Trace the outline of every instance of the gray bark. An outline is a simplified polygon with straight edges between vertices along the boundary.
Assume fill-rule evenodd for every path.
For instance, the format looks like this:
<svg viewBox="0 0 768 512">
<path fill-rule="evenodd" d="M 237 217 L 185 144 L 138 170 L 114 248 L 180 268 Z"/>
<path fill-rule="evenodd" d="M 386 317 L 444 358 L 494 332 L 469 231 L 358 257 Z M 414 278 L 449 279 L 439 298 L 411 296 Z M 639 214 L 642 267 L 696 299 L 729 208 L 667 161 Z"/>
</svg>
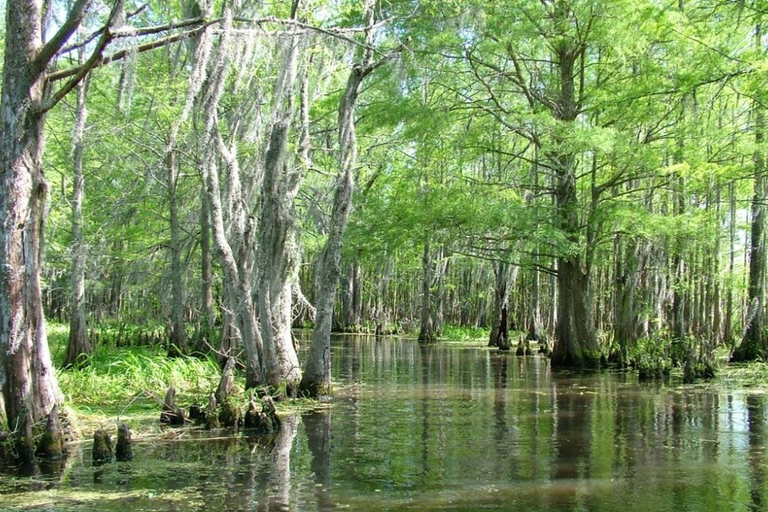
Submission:
<svg viewBox="0 0 768 512">
<path fill-rule="evenodd" d="M 86 97 L 86 81 L 77 86 L 77 98 L 76 117 L 72 143 L 74 163 L 73 170 L 72 225 L 72 254 L 70 308 L 69 337 L 63 363 L 64 367 L 75 366 L 83 361 L 83 357 L 89 355 L 92 350 L 87 334 L 85 298 L 85 281 L 86 247 L 83 237 L 83 204 L 85 191 L 83 166 L 84 148 L 84 130 L 87 118 Z"/>
<path fill-rule="evenodd" d="M 184 323 L 184 296 L 181 262 L 181 230 L 178 215 L 177 193 L 178 187 L 178 165 L 176 161 L 176 152 L 172 150 L 166 156 L 167 185 L 170 215 L 170 242 L 172 303 L 171 314 L 171 331 L 169 351 L 170 357 L 186 353 L 186 335 Z"/>
<path fill-rule="evenodd" d="M 286 160 L 286 149 L 290 130 L 296 74 L 296 66 L 299 38 L 294 35 L 286 43 L 282 67 L 275 91 L 275 117 L 264 161 L 264 176 L 262 188 L 259 246 L 259 282 L 258 307 L 263 342 L 267 384 L 275 388 L 284 384 L 290 396 L 294 394 L 301 378 L 301 372 L 292 338 L 291 327 L 292 283 L 298 261 L 298 250 L 295 239 L 295 211 L 294 202 L 303 175 L 301 165 L 290 170 Z"/>
<path fill-rule="evenodd" d="M 213 302 L 213 278 L 211 266 L 210 215 L 210 210 L 207 196 L 203 187 L 201 197 L 201 270 L 202 304 L 203 322 L 202 337 L 207 343 L 211 342 L 212 335 L 215 322 L 215 318 Z"/>
<path fill-rule="evenodd" d="M 332 393 L 330 341 L 334 302 L 338 286 L 341 269 L 341 254 L 343 237 L 352 203 L 352 195 L 354 184 L 354 170 L 357 158 L 356 135 L 354 115 L 360 87 L 365 77 L 382 63 L 373 63 L 370 48 L 374 15 L 372 0 L 365 0 L 366 14 L 369 28 L 366 32 L 367 48 L 361 62 L 354 65 L 349 75 L 344 93 L 341 98 L 338 113 L 339 165 L 340 174 L 337 178 L 328 239 L 318 260 L 316 275 L 316 313 L 312 336 L 311 346 L 300 387 L 301 393 L 312 398 Z"/>
<path fill-rule="evenodd" d="M 0 116 L 0 288 L 0 365 L 3 377 L 2 387 L 7 423 L 17 434 L 19 459 L 32 460 L 34 456 L 34 438 L 33 425 L 41 423 L 62 399 L 51 360 L 46 334 L 40 285 L 40 256 L 42 251 L 45 216 L 45 203 L 48 187 L 42 169 L 45 69 L 55 54 L 78 27 L 88 4 L 87 0 L 76 1 L 65 23 L 45 46 L 41 37 L 41 3 L 34 0 L 16 0 L 6 3 L 6 33 Z"/>
<path fill-rule="evenodd" d="M 226 236 L 221 205 L 218 172 L 213 164 L 209 163 L 205 168 L 205 179 L 206 189 L 211 206 L 211 212 L 214 244 L 223 272 L 223 279 L 224 285 L 227 289 L 224 295 L 229 301 L 228 305 L 231 309 L 233 319 L 246 353 L 246 361 L 247 373 L 246 384 L 248 388 L 263 384 L 262 355 L 262 342 L 255 316 L 255 310 L 248 276 L 242 274 Z"/>
<path fill-rule="evenodd" d="M 225 51 L 219 51 L 213 64 L 213 72 L 207 81 L 208 89 L 203 96 L 206 100 L 201 107 L 204 116 L 203 147 L 205 151 L 202 169 L 206 193 L 210 208 L 210 219 L 215 251 L 222 269 L 222 278 L 225 289 L 224 295 L 226 302 L 224 306 L 232 317 L 232 327 L 239 335 L 245 350 L 246 362 L 246 387 L 250 388 L 264 383 L 263 354 L 263 345 L 255 313 L 251 286 L 249 252 L 251 237 L 251 227 L 241 194 L 239 165 L 233 151 L 227 147 L 216 129 L 218 118 L 218 106 L 229 71 Z M 236 210 L 229 213 L 226 229 L 217 161 L 219 155 L 225 160 L 228 177 L 228 197 L 227 206 Z M 220 48 L 226 48 L 229 43 L 226 25 Z"/>
</svg>

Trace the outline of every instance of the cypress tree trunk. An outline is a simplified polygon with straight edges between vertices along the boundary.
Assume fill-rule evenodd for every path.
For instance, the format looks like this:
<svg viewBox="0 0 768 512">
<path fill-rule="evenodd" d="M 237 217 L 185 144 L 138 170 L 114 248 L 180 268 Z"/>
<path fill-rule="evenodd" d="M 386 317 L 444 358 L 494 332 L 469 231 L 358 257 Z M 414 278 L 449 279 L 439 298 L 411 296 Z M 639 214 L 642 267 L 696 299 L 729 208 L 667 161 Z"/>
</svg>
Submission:
<svg viewBox="0 0 768 512">
<path fill-rule="evenodd" d="M 557 257 L 557 315 L 555 327 L 555 342 L 552 355 L 552 364 L 558 366 L 593 366 L 599 361 L 599 355 L 593 324 L 592 306 L 588 292 L 590 277 L 590 265 L 583 265 L 579 254 L 570 253 Z M 576 159 L 572 148 L 568 147 L 569 142 L 560 136 L 555 136 L 553 152 L 549 155 L 554 167 L 555 179 L 556 223 L 568 241 L 577 246 L 580 237 L 579 206 L 576 190 Z M 558 75 L 559 93 L 551 110 L 554 119 L 563 125 L 564 130 L 569 131 L 578 115 L 579 109 L 575 86 L 575 63 L 580 56 L 583 60 L 584 48 L 580 48 L 570 37 L 563 36 L 555 48 Z M 553 18 L 558 22 L 567 22 L 570 14 L 567 2 L 557 2 L 554 6 Z"/>
<path fill-rule="evenodd" d="M 275 88 L 275 117 L 264 162 L 264 177 L 261 195 L 261 210 L 259 244 L 259 281 L 258 306 L 264 350 L 264 362 L 266 366 L 266 383 L 275 388 L 285 384 L 289 395 L 294 395 L 301 378 L 301 371 L 292 338 L 291 326 L 292 283 L 298 263 L 298 248 L 295 241 L 295 215 L 294 202 L 302 177 L 301 165 L 290 171 L 285 159 L 291 121 L 299 37 L 294 35 L 285 45 L 283 57 L 283 66 Z"/>
<path fill-rule="evenodd" d="M 77 85 L 77 101 L 75 125 L 73 132 L 73 153 L 74 161 L 72 211 L 72 255 L 70 309 L 69 336 L 63 364 L 64 367 L 77 366 L 92 350 L 88 339 L 85 304 L 85 276 L 86 248 L 83 238 L 83 215 L 84 185 L 83 160 L 84 152 L 84 130 L 87 116 L 86 99 L 87 81 Z M 83 62 L 82 51 L 80 61 Z"/>
<path fill-rule="evenodd" d="M 43 46 L 42 37 L 41 2 L 34 0 L 15 0 L 6 3 L 6 33 L 0 115 L 0 244 L 0 377 L 7 421 L 11 430 L 16 432 L 18 458 L 30 462 L 34 457 L 34 426 L 50 415 L 53 422 L 58 420 L 53 410 L 62 400 L 51 359 L 47 340 L 40 283 L 40 256 L 42 251 L 45 217 L 45 203 L 48 187 L 42 168 L 43 130 L 45 118 L 44 93 L 45 69 L 57 51 L 78 27 L 88 3 L 84 0 L 75 3 L 66 21 L 52 39 Z M 57 425 L 53 425 L 52 432 L 61 432 Z"/>
<path fill-rule="evenodd" d="M 349 320 L 351 329 L 355 332 L 361 332 L 362 312 L 362 306 L 363 300 L 361 270 L 359 260 L 359 254 L 356 252 L 354 261 L 351 270 L 352 274 L 351 279 L 352 286 L 351 307 Z"/>
<path fill-rule="evenodd" d="M 422 260 L 421 304 L 421 315 L 420 330 L 418 340 L 425 342 L 432 342 L 435 338 L 431 311 L 432 301 L 431 292 L 432 270 L 432 256 L 430 248 L 430 236 L 427 234 L 425 238 Z"/>
<path fill-rule="evenodd" d="M 333 313 L 333 307 L 341 270 L 341 253 L 343 237 L 352 203 L 352 195 L 354 183 L 354 170 L 357 158 L 356 135 L 354 115 L 360 87 L 364 78 L 385 61 L 373 62 L 371 46 L 372 40 L 372 27 L 374 20 L 374 0 L 365 0 L 365 8 L 367 24 L 365 53 L 361 62 L 354 65 L 349 75 L 344 93 L 340 100 L 338 115 L 339 158 L 340 170 L 336 185 L 328 239 L 318 260 L 316 276 L 316 315 L 312 335 L 310 351 L 300 385 L 300 393 L 311 398 L 332 393 L 331 370 L 330 337 Z"/>
<path fill-rule="evenodd" d="M 248 193 L 242 188 L 239 164 L 232 147 L 228 147 L 216 129 L 218 118 L 218 107 L 229 72 L 226 51 L 219 51 L 211 68 L 216 72 L 206 80 L 207 90 L 201 96 L 204 100 L 200 106 L 204 122 L 201 145 L 204 150 L 202 170 L 205 191 L 210 209 L 210 219 L 215 251 L 222 269 L 223 295 L 225 302 L 224 309 L 231 313 L 230 329 L 222 330 L 222 345 L 228 342 L 226 330 L 239 334 L 245 350 L 246 362 L 246 389 L 264 384 L 264 363 L 263 343 L 256 317 L 256 313 L 251 286 L 251 249 L 253 242 L 253 226 L 245 206 Z M 228 212 L 226 228 L 219 176 L 218 162 L 219 156 L 225 162 L 228 175 L 227 202 Z M 226 24 L 219 47 L 226 48 L 229 43 Z"/>
<path fill-rule="evenodd" d="M 437 291 L 436 302 L 433 313 L 433 326 L 436 336 L 442 336 L 445 323 L 445 312 L 446 294 L 445 277 L 447 270 L 449 260 L 445 255 L 446 250 L 443 244 L 439 250 L 438 261 L 436 268 Z"/>
<path fill-rule="evenodd" d="M 729 183 L 729 253 L 728 274 L 731 279 L 734 275 L 735 261 L 736 220 L 736 209 L 735 182 Z M 733 342 L 732 328 L 733 326 L 733 286 L 728 286 L 726 298 L 723 340 L 730 346 Z"/>
<path fill-rule="evenodd" d="M 184 323 L 183 308 L 184 303 L 182 281 L 181 256 L 181 230 L 178 217 L 177 190 L 178 184 L 178 165 L 176 161 L 176 152 L 172 150 L 166 155 L 167 187 L 170 215 L 170 238 L 171 280 L 172 301 L 171 316 L 171 329 L 168 354 L 172 357 L 186 353 L 186 335 Z"/>
<path fill-rule="evenodd" d="M 509 264 L 500 261 L 495 264 L 494 269 L 496 283 L 494 293 L 494 307 L 492 320 L 493 322 L 488 347 L 497 347 L 501 350 L 509 350 L 508 317 L 509 296 L 511 285 L 511 268 Z"/>
<path fill-rule="evenodd" d="M 210 218 L 210 212 L 207 198 L 204 188 L 201 191 L 201 278 L 202 293 L 203 325 L 201 336 L 206 343 L 211 343 L 215 320 L 215 316 L 213 302 L 213 279 L 211 267 Z M 205 346 L 199 346 L 199 350 L 205 350 Z"/>
<path fill-rule="evenodd" d="M 672 271 L 674 274 L 674 283 L 672 301 L 672 331 L 673 339 L 680 343 L 685 340 L 688 329 L 686 322 L 686 301 L 687 301 L 685 288 L 686 262 L 682 255 L 683 247 L 681 242 L 678 242 L 673 259 Z M 685 204 L 683 194 L 683 190 L 682 177 L 680 179 L 676 196 L 675 210 L 677 215 L 681 215 L 685 213 Z"/>
<path fill-rule="evenodd" d="M 751 223 L 748 295 L 748 315 L 741 344 L 735 350 L 731 358 L 734 361 L 746 361 L 764 359 L 767 354 L 768 342 L 766 338 L 765 311 L 766 260 L 765 243 L 766 202 L 768 198 L 768 180 L 765 175 L 765 163 L 762 147 L 764 136 L 764 114 L 761 106 L 756 105 L 754 114 L 755 138 L 756 149 L 753 156 L 755 173 Z M 759 38 L 760 30 L 759 26 L 757 32 Z"/>
</svg>

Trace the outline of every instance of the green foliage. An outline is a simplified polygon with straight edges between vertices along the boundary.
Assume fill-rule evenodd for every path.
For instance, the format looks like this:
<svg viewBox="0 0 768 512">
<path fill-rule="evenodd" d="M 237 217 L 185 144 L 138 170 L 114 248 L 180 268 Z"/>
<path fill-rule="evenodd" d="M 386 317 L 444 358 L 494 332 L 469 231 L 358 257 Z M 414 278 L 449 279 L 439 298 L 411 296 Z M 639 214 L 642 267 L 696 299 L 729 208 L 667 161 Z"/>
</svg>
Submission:
<svg viewBox="0 0 768 512">
<path fill-rule="evenodd" d="M 661 335 L 655 335 L 642 338 L 638 342 L 633 352 L 630 356 L 639 372 L 640 380 L 660 379 L 669 376 L 672 366 L 672 361 L 669 353 L 670 341 L 668 337 Z"/>
<path fill-rule="evenodd" d="M 488 341 L 490 334 L 490 329 L 483 327 L 449 325 L 443 326 L 442 338 L 449 341 L 468 341 L 481 340 Z"/>
<path fill-rule="evenodd" d="M 136 402 L 160 409 L 166 389 L 172 384 L 178 391 L 177 399 L 180 403 L 205 402 L 205 397 L 215 389 L 220 378 L 219 366 L 213 357 L 201 358 L 187 356 L 168 358 L 166 351 L 159 348 L 137 347 L 126 349 L 116 349 L 112 347 L 98 347 L 88 361 L 87 365 L 77 369 L 59 370 L 58 377 L 61 388 L 68 402 L 81 409 L 109 410 L 118 412 Z"/>
</svg>

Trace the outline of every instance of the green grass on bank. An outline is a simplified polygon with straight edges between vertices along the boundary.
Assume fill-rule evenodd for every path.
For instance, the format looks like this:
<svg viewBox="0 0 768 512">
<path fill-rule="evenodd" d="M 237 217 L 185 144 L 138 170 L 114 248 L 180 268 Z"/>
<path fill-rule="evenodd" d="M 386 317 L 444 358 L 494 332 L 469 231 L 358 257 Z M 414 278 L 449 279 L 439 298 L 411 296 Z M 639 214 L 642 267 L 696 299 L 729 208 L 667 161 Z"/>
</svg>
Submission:
<svg viewBox="0 0 768 512">
<path fill-rule="evenodd" d="M 490 337 L 490 329 L 485 327 L 445 325 L 442 334 L 440 338 L 450 341 L 473 341 L 482 340 L 487 341 Z"/>
<path fill-rule="evenodd" d="M 168 358 L 166 349 L 160 346 L 141 346 L 117 347 L 112 344 L 101 344 L 81 368 L 57 369 L 57 377 L 68 407 L 73 411 L 84 438 L 88 439 L 93 431 L 99 428 L 115 426 L 119 422 L 126 422 L 138 437 L 154 437 L 162 432 L 159 420 L 165 394 L 170 384 L 176 389 L 176 405 L 187 409 L 192 404 L 206 405 L 208 397 L 218 386 L 221 374 L 215 356 L 196 357 L 188 356 Z M 51 323 L 48 328 L 48 337 L 54 364 L 59 367 L 65 351 L 68 335 L 68 325 Z M 289 412 L 317 408 L 319 403 L 309 400 L 278 401 L 278 411 Z M 233 400 L 244 410 L 249 398 L 244 390 L 244 376 L 236 374 Z"/>
<path fill-rule="evenodd" d="M 101 345 L 97 347 L 85 365 L 79 368 L 57 369 L 57 377 L 67 405 L 73 409 L 80 425 L 86 435 L 93 429 L 119 422 L 127 422 L 133 428 L 143 432 L 159 429 L 159 418 L 166 390 L 170 384 L 177 390 L 176 401 L 178 405 L 186 408 L 193 403 L 206 404 L 208 395 L 216 389 L 220 378 L 220 373 L 216 360 L 212 357 L 185 357 L 168 358 L 163 347 L 131 347 L 119 348 Z M 47 330 L 54 364 L 58 367 L 62 361 L 67 339 L 67 325 L 51 324 Z M 237 381 L 238 390 L 242 394 L 242 383 Z"/>
</svg>

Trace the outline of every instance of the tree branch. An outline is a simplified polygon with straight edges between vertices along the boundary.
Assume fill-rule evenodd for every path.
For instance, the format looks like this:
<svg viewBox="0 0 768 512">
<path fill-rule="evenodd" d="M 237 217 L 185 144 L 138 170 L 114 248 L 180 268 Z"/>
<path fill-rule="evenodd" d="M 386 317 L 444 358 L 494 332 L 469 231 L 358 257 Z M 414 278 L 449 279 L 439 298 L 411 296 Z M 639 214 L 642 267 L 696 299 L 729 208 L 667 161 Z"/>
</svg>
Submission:
<svg viewBox="0 0 768 512">
<path fill-rule="evenodd" d="M 34 73 L 37 76 L 44 71 L 46 67 L 65 43 L 77 29 L 80 25 L 87 9 L 90 6 L 91 0 L 77 0 L 69 13 L 67 18 L 57 32 L 41 49 L 35 58 L 32 67 Z"/>
</svg>

